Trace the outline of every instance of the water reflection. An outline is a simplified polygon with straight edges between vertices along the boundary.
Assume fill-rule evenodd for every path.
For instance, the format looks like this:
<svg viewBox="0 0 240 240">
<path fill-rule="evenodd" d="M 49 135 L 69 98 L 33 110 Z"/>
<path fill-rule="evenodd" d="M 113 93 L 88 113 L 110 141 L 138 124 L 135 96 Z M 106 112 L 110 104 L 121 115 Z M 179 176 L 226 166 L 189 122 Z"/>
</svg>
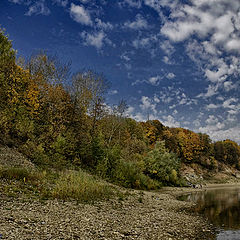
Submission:
<svg viewBox="0 0 240 240">
<path fill-rule="evenodd" d="M 196 204 L 195 211 L 203 214 L 212 222 L 221 229 L 227 230 L 231 229 L 236 230 L 240 229 L 240 188 L 220 188 L 222 189 L 206 190 L 203 192 L 198 192 L 187 195 L 181 196 L 181 200 L 189 201 L 193 201 L 198 204 Z"/>
</svg>

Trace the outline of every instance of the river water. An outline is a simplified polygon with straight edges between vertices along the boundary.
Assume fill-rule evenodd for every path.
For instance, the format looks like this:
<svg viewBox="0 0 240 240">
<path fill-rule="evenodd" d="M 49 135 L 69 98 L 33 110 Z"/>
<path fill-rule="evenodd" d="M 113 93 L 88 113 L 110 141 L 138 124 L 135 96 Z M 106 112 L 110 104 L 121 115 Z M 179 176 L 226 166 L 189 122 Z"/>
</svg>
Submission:
<svg viewBox="0 0 240 240">
<path fill-rule="evenodd" d="M 190 194 L 184 195 L 179 198 L 181 200 L 188 201 L 192 201 L 196 203 L 195 211 L 205 215 L 218 229 L 218 233 L 216 237 L 217 240 L 240 240 L 240 187 L 227 187 L 223 188 L 208 189 L 204 191 L 200 192 L 195 192 Z"/>
</svg>

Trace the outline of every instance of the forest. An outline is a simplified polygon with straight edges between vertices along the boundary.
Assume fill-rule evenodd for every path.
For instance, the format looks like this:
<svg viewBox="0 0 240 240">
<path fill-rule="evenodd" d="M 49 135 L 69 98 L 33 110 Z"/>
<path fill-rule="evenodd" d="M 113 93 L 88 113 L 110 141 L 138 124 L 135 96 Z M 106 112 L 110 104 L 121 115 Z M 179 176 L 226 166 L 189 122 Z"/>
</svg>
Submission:
<svg viewBox="0 0 240 240">
<path fill-rule="evenodd" d="M 12 48 L 12 44 L 4 30 L 0 30 L 0 144 L 16 149 L 42 169 L 57 169 L 61 170 L 69 168 L 80 169 L 107 181 L 125 187 L 139 189 L 156 189 L 162 186 L 181 186 L 185 184 L 181 176 L 181 164 L 197 164 L 210 171 L 218 169 L 220 162 L 240 170 L 240 146 L 234 141 L 227 139 L 223 141 L 213 142 L 208 135 L 181 128 L 170 128 L 164 125 L 158 120 L 149 120 L 145 122 L 139 122 L 126 116 L 127 103 L 123 100 L 111 107 L 106 104 L 105 97 L 110 85 L 108 81 L 103 76 L 92 71 L 82 71 L 72 74 L 68 63 L 62 63 L 56 56 L 49 56 L 44 52 L 35 53 L 27 59 L 16 56 L 16 51 Z"/>
</svg>

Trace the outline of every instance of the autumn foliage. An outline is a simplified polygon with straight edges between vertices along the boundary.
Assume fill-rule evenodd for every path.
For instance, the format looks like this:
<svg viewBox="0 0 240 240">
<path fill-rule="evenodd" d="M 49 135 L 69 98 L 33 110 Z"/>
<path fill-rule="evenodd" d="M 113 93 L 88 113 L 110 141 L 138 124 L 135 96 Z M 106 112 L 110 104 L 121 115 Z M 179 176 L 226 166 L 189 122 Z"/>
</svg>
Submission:
<svg viewBox="0 0 240 240">
<path fill-rule="evenodd" d="M 212 143 L 208 135 L 194 132 L 181 128 L 168 128 L 157 120 L 138 122 L 133 119 L 126 117 L 125 112 L 127 108 L 125 101 L 121 101 L 110 109 L 106 106 L 105 97 L 109 84 L 103 76 L 90 71 L 84 71 L 71 75 L 69 70 L 69 64 L 61 64 L 56 57 L 51 57 L 43 52 L 33 56 L 17 65 L 15 53 L 7 36 L 0 29 L 0 144 L 15 147 L 35 163 L 42 167 L 49 167 L 66 168 L 70 166 L 83 168 L 112 182 L 128 187 L 143 189 L 153 189 L 163 185 L 181 185 L 180 169 L 181 163 L 196 163 L 211 169 L 216 167 L 216 161 L 223 162 L 239 169 L 240 149 L 238 144 L 230 140 Z"/>
</svg>

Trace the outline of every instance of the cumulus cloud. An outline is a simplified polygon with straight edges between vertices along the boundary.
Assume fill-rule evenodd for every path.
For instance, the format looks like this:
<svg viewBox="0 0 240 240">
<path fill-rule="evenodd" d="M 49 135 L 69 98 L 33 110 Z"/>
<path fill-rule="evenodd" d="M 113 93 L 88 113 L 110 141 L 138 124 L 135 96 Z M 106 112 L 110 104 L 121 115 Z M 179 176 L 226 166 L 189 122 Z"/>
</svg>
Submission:
<svg viewBox="0 0 240 240">
<path fill-rule="evenodd" d="M 74 21 L 75 21 L 84 25 L 92 26 L 90 25 L 92 25 L 92 21 L 89 13 L 84 7 L 85 6 L 77 5 L 73 4 L 75 3 L 71 3 L 70 11 L 70 15 Z"/>
<path fill-rule="evenodd" d="M 215 90 L 221 88 L 226 91 L 231 91 L 237 86 L 227 80 L 230 77 L 239 77 L 240 73 L 239 67 L 240 65 L 240 60 L 239 56 L 240 52 L 240 36 L 239 32 L 240 26 L 240 15 L 239 11 L 240 7 L 240 1 L 228 0 L 190 0 L 188 4 L 183 4 L 176 0 L 174 5 L 171 1 L 164 1 L 171 11 L 170 17 L 167 19 L 165 18 L 161 29 L 161 33 L 174 43 L 178 42 L 187 41 L 186 50 L 189 56 L 203 71 L 206 77 L 211 83 L 208 88 L 206 93 L 201 94 L 202 97 L 211 97 L 219 93 Z M 162 3 L 157 3 L 153 0 L 145 0 L 146 3 L 157 11 L 163 7 Z M 164 60 L 167 64 L 167 59 Z M 226 80 L 229 82 L 225 84 Z"/>
<path fill-rule="evenodd" d="M 97 49 L 101 49 L 103 47 L 105 39 L 106 39 L 106 35 L 105 33 L 101 31 L 99 32 L 89 33 L 85 31 L 81 33 L 81 36 L 84 41 L 84 44 L 87 46 L 93 46 L 97 48 Z"/>
<path fill-rule="evenodd" d="M 240 125 L 235 123 L 234 125 L 231 118 L 229 118 L 224 121 L 226 122 L 220 121 L 214 121 L 214 124 L 208 124 L 205 126 L 198 129 L 200 132 L 205 133 L 211 136 L 211 138 L 215 141 L 229 139 L 231 139 L 239 143 L 240 145 L 240 138 L 239 133 L 240 129 Z M 232 120 L 235 121 L 235 119 Z"/>
<path fill-rule="evenodd" d="M 142 96 L 141 101 L 140 108 L 145 111 L 152 111 L 153 114 L 156 114 L 157 112 L 156 108 L 156 104 L 154 103 L 153 102 L 150 98 L 146 96 Z"/>
<path fill-rule="evenodd" d="M 166 126 L 171 127 L 180 127 L 180 122 L 176 121 L 174 117 L 170 115 L 166 116 L 164 116 L 162 120 L 161 118 L 161 122 Z"/>
</svg>

